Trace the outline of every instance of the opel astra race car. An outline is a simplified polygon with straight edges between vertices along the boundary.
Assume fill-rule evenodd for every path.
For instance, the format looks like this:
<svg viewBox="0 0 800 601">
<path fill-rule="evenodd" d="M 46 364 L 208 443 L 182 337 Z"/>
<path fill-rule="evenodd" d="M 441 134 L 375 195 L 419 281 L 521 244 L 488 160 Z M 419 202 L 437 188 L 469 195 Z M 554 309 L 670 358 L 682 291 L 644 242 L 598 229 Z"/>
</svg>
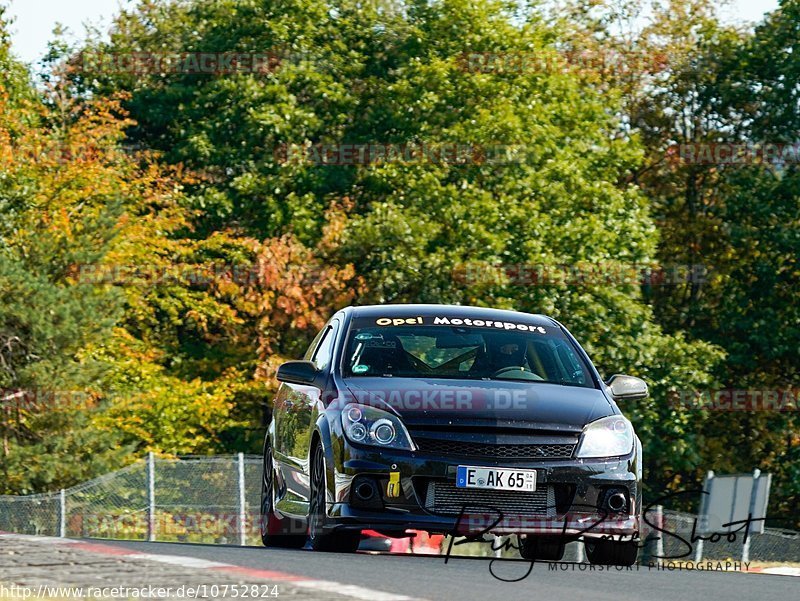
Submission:
<svg viewBox="0 0 800 601">
<path fill-rule="evenodd" d="M 647 384 L 636 377 L 616 375 L 604 383 L 584 350 L 562 324 L 549 317 L 475 307 L 432 305 L 351 306 L 336 313 L 314 339 L 302 361 L 287 361 L 278 370 L 279 387 L 264 445 L 261 534 L 264 545 L 344 552 L 356 551 L 364 529 L 399 538 L 414 530 L 482 539 L 484 534 L 515 535 L 520 554 L 527 559 L 559 560 L 563 557 L 565 543 L 582 538 L 590 563 L 631 566 L 636 560 L 641 516 L 641 443 L 615 401 L 647 397 Z"/>
</svg>

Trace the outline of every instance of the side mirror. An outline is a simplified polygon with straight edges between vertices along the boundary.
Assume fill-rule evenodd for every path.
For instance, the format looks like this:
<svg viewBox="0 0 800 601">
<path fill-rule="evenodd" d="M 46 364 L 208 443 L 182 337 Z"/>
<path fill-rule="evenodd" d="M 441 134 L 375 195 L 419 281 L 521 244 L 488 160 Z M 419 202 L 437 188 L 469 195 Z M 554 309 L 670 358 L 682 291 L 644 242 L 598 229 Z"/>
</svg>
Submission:
<svg viewBox="0 0 800 601">
<path fill-rule="evenodd" d="M 279 366 L 277 373 L 277 379 L 282 382 L 298 384 L 313 384 L 319 371 L 311 361 L 288 361 Z"/>
<path fill-rule="evenodd" d="M 611 393 L 615 400 L 638 400 L 646 398 L 649 395 L 647 383 L 642 379 L 633 376 L 616 374 L 611 377 L 606 383 L 609 388 Z"/>
</svg>

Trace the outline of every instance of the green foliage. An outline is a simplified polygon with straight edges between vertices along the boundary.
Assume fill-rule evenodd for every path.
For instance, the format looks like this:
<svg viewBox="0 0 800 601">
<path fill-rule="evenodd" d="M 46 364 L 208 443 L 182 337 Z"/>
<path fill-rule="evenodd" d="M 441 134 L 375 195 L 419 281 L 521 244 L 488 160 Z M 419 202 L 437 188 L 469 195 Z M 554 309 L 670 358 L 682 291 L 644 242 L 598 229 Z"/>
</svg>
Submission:
<svg viewBox="0 0 800 601">
<path fill-rule="evenodd" d="M 661 234 L 660 261 L 706 265 L 709 280 L 654 290 L 651 298 L 658 320 L 668 332 L 683 331 L 692 339 L 705 340 L 725 350 L 726 358 L 712 370 L 716 384 L 705 389 L 726 388 L 741 390 L 796 390 L 800 365 L 797 358 L 800 327 L 796 292 L 800 287 L 797 259 L 800 248 L 800 192 L 796 159 L 782 165 L 759 160 L 752 163 L 698 164 L 682 159 L 677 145 L 731 143 L 755 145 L 796 141 L 798 128 L 796 100 L 783 82 L 795 81 L 798 70 L 797 46 L 798 2 L 786 2 L 751 33 L 719 24 L 711 2 L 676 0 L 658 10 L 640 38 L 647 52 L 670 55 L 670 67 L 655 81 L 646 79 L 628 98 L 629 112 L 647 150 L 646 160 L 634 177 L 650 200 Z M 800 423 L 795 412 L 714 412 L 713 416 L 692 410 L 688 417 L 703 424 L 686 449 L 697 459 L 695 471 L 685 462 L 675 464 L 671 473 L 674 483 L 698 482 L 707 466 L 722 472 L 750 472 L 755 466 L 773 473 L 780 492 L 771 502 L 781 516 L 797 516 L 800 485 L 794 465 L 800 443 Z"/>
</svg>

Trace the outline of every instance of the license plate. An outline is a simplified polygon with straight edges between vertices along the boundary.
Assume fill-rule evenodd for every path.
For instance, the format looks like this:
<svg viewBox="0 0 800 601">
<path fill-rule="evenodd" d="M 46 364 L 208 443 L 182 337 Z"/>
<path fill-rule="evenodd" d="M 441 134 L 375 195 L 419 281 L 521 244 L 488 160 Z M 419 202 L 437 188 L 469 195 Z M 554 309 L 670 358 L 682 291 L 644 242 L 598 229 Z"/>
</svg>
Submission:
<svg viewBox="0 0 800 601">
<path fill-rule="evenodd" d="M 501 490 L 526 491 L 530 492 L 536 490 L 536 470 L 476 467 L 468 466 L 458 466 L 456 476 L 456 486 L 460 488 L 475 488 Z"/>
</svg>

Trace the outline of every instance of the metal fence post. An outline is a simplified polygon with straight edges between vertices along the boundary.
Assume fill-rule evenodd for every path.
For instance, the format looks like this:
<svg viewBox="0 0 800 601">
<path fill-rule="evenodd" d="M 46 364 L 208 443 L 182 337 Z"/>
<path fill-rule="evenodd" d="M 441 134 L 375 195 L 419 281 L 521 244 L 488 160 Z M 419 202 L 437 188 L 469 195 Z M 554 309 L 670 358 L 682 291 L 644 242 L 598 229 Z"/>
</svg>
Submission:
<svg viewBox="0 0 800 601">
<path fill-rule="evenodd" d="M 748 517 L 752 519 L 754 512 L 755 514 L 758 488 L 758 483 L 761 473 L 760 469 L 755 469 L 753 472 L 753 476 L 750 501 L 749 506 L 749 515 Z M 748 529 L 745 534 L 746 538 L 743 544 L 742 553 L 742 563 L 749 563 L 749 556 L 750 544 L 753 533 L 749 531 L 749 524 Z"/>
<path fill-rule="evenodd" d="M 59 535 L 62 539 L 66 537 L 66 496 L 65 489 L 61 488 L 60 491 L 60 514 Z"/>
<path fill-rule="evenodd" d="M 239 542 L 240 546 L 246 546 L 247 542 L 246 537 L 246 507 L 245 484 L 245 466 L 244 455 L 241 451 L 238 455 L 238 514 L 239 536 Z"/>
<path fill-rule="evenodd" d="M 663 559 L 664 553 L 664 548 L 663 533 L 659 533 L 656 546 L 656 553 L 658 557 L 657 563 L 661 563 Z M 664 527 L 664 520 L 663 505 L 656 505 L 656 523 L 660 529 Z"/>
<path fill-rule="evenodd" d="M 701 497 L 699 518 L 700 522 L 700 529 L 703 534 L 707 534 L 708 525 L 707 506 L 707 494 L 703 494 Z M 696 543 L 695 552 L 695 562 L 697 563 L 702 562 L 704 541 L 701 537 Z M 703 485 L 703 492 L 709 492 L 711 482 L 714 477 L 714 470 L 709 470 L 706 475 Z"/>
<path fill-rule="evenodd" d="M 155 503 L 155 461 L 153 452 L 149 452 L 147 460 L 147 474 L 148 496 L 148 528 L 147 526 L 148 541 L 152 542 L 156 541 L 156 526 Z"/>
<path fill-rule="evenodd" d="M 701 539 L 696 542 L 695 553 L 695 558 L 694 560 L 696 564 L 702 561 L 703 553 L 703 542 L 705 542 Z"/>
</svg>

